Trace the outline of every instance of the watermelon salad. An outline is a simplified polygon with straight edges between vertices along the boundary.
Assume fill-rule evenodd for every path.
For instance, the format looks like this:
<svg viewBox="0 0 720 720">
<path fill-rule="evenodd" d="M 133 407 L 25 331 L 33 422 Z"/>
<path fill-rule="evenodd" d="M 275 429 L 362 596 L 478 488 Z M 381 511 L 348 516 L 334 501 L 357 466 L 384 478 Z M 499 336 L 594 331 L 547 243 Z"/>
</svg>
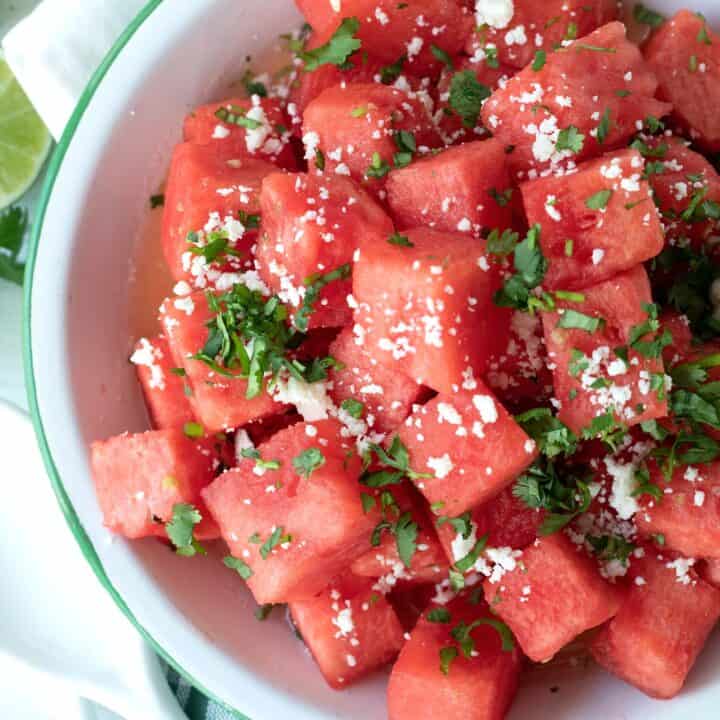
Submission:
<svg viewBox="0 0 720 720">
<path fill-rule="evenodd" d="M 185 119 L 183 140 L 174 149 L 165 190 L 150 203 L 163 215 L 160 242 L 171 278 L 154 337 L 139 338 L 132 355 L 153 429 L 93 443 L 90 453 L 99 502 L 108 530 L 130 539 L 156 537 L 189 563 L 214 543 L 227 570 L 254 595 L 260 620 L 282 604 L 329 686 L 342 691 L 382 668 L 389 668 L 388 709 L 390 720 L 496 720 L 505 716 L 527 668 L 567 652 L 569 647 L 655 699 L 677 696 L 720 616 L 720 181 L 720 37 L 690 9 L 667 18 L 640 4 L 625 15 L 613 0 L 297 0 L 308 24 L 281 39 L 292 58 L 280 72 L 246 73 L 231 98 L 197 108 Z"/>
</svg>

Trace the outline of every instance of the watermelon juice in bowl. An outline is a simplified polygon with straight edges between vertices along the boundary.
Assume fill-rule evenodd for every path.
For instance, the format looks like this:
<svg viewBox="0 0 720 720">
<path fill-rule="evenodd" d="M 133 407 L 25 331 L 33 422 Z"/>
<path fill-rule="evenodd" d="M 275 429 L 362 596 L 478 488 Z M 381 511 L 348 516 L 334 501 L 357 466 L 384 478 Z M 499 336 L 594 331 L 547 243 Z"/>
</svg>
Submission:
<svg viewBox="0 0 720 720">
<path fill-rule="evenodd" d="M 717 95 L 719 38 L 706 18 L 686 11 L 667 18 L 644 6 L 624 17 L 612 1 L 536 5 L 530 2 L 298 2 L 308 27 L 289 2 L 270 2 L 254 9 L 219 0 L 188 4 L 151 2 L 93 79 L 54 160 L 30 267 L 28 369 L 37 427 L 56 491 L 84 551 L 111 594 L 168 661 L 216 699 L 254 718 L 503 718 L 709 717 L 720 647 L 712 631 L 720 614 L 716 379 L 715 258 L 720 180 L 712 163 L 720 133 L 698 99 Z M 284 64 L 260 60 L 283 30 Z"/>
</svg>

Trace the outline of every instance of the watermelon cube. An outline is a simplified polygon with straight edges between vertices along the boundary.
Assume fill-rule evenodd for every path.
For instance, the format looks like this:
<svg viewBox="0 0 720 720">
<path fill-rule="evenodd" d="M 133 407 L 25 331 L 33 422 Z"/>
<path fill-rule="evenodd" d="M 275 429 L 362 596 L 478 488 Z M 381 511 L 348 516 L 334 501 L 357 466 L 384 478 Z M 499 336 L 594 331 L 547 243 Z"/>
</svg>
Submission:
<svg viewBox="0 0 720 720">
<path fill-rule="evenodd" d="M 318 595 L 289 602 L 289 608 L 293 621 L 314 658 L 328 684 L 336 690 L 346 688 L 394 659 L 403 645 L 403 629 L 393 608 L 385 597 L 374 590 L 372 581 L 348 573 L 332 582 Z"/>
<path fill-rule="evenodd" d="M 221 465 L 218 440 L 214 438 L 193 439 L 186 436 L 180 427 L 133 434 L 123 434 L 104 441 L 94 442 L 91 447 L 91 464 L 96 491 L 106 527 L 113 532 L 131 539 L 153 536 L 166 536 L 164 524 L 172 519 L 174 506 L 180 502 L 195 505 L 204 517 L 195 530 L 195 536 L 200 539 L 211 539 L 219 536 L 217 527 L 206 511 L 200 493 L 214 478 Z"/>
<path fill-rule="evenodd" d="M 549 369 L 541 319 L 538 315 L 520 311 L 514 311 L 510 321 L 510 333 L 504 346 L 491 357 L 485 380 L 490 388 L 504 405 L 519 409 L 527 409 L 538 406 L 550 398 L 552 391 L 552 374 Z"/>
<path fill-rule="evenodd" d="M 327 42 L 344 18 L 355 18 L 360 21 L 356 37 L 362 42 L 361 48 L 371 59 L 387 65 L 397 62 L 399 58 L 404 57 L 407 69 L 417 75 L 440 70 L 443 62 L 430 50 L 433 45 L 452 55 L 460 53 L 473 26 L 472 16 L 455 0 L 411 0 L 401 3 L 391 0 L 345 0 L 340 4 L 331 4 L 323 0 L 295 0 L 298 7 L 323 42 Z"/>
<path fill-rule="evenodd" d="M 415 94 L 380 84 L 353 83 L 331 87 L 323 92 L 307 106 L 303 119 L 303 139 L 307 158 L 318 167 L 318 160 L 328 174 L 349 175 L 375 193 L 383 189 L 387 173 L 394 166 L 395 156 L 402 146 L 407 151 L 409 138 L 400 132 L 412 134 L 416 148 L 420 150 L 440 146 L 441 142 L 426 107 Z"/>
<path fill-rule="evenodd" d="M 237 467 L 226 472 L 204 491 L 203 497 L 234 557 L 245 562 L 252 573 L 247 582 L 258 603 L 278 603 L 309 596 L 318 592 L 368 548 L 372 531 L 380 519 L 377 510 L 363 511 L 358 477 L 362 469 L 353 444 L 341 436 L 341 424 L 334 420 L 324 420 L 309 424 L 304 422 L 295 424 L 277 433 L 257 448 L 262 462 L 258 465 L 254 458 L 243 458 Z M 304 453 L 307 461 L 315 456 L 310 473 L 297 470 Z M 273 463 L 269 469 L 262 463 Z"/>
<path fill-rule="evenodd" d="M 543 284 L 549 289 L 581 289 L 602 282 L 659 254 L 664 246 L 663 231 L 647 180 L 643 180 L 644 160 L 637 150 L 624 150 L 580 165 L 577 172 L 569 176 L 550 177 L 523 184 L 521 188 L 528 224 L 541 226 L 540 243 L 549 265 Z"/>
<path fill-rule="evenodd" d="M 520 551 L 535 541 L 544 516 L 542 511 L 530 508 L 513 494 L 511 485 L 503 490 L 495 497 L 480 504 L 470 510 L 470 518 L 475 539 L 487 536 L 487 546 L 493 548 L 509 548 Z M 457 558 L 453 548 L 454 541 L 460 547 L 466 545 L 457 540 L 458 533 L 449 522 L 440 522 L 437 526 L 437 535 L 451 564 L 462 558 L 466 553 Z M 438 512 L 444 515 L 444 508 Z"/>
<path fill-rule="evenodd" d="M 353 573 L 361 577 L 382 578 L 379 585 L 380 589 L 392 589 L 398 580 L 404 585 L 408 583 L 424 584 L 438 582 L 448 575 L 448 562 L 424 502 L 414 489 L 404 484 L 385 489 L 385 498 L 389 492 L 395 504 L 385 509 L 384 514 L 387 520 L 392 523 L 406 513 L 410 513 L 411 519 L 417 525 L 416 550 L 411 559 L 410 566 L 406 568 L 400 556 L 396 536 L 388 532 L 383 532 L 379 539 L 379 545 L 373 548 L 353 562 L 351 568 Z"/>
<path fill-rule="evenodd" d="M 530 65 L 513 77 L 503 88 L 496 90 L 482 107 L 483 122 L 504 145 L 515 147 L 508 159 L 519 179 L 529 179 L 574 169 L 577 163 L 624 144 L 629 137 L 637 132 L 637 124 L 650 115 L 661 118 L 671 107 L 653 97 L 658 83 L 636 46 L 626 39 L 624 24 L 611 22 L 562 49 L 548 55 L 544 66 L 536 72 Z M 561 131 L 570 131 L 571 126 L 583 136 L 582 147 L 577 143 L 561 143 Z"/>
<path fill-rule="evenodd" d="M 355 400 L 363 404 L 364 408 L 363 418 L 374 432 L 386 433 L 398 427 L 408 416 L 412 410 L 413 405 L 421 401 L 427 393 L 426 389 L 398 371 L 381 364 L 362 346 L 358 344 L 351 328 L 345 328 L 329 348 L 329 355 L 342 364 L 343 368 L 333 368 L 330 373 L 332 384 L 330 395 L 339 408 L 346 400 Z"/>
<path fill-rule="evenodd" d="M 667 242 L 672 245 L 686 243 L 688 238 L 692 240 L 698 250 L 711 236 L 716 235 L 720 229 L 720 220 L 707 217 L 705 213 L 693 211 L 691 205 L 701 195 L 705 199 L 716 203 L 720 202 L 720 177 L 710 162 L 700 154 L 690 149 L 687 142 L 679 138 L 663 136 L 647 143 L 651 153 L 657 157 L 662 166 L 662 172 L 650 174 L 649 181 L 654 193 L 654 198 L 660 211 Z"/>
<path fill-rule="evenodd" d="M 164 336 L 160 335 L 152 339 L 140 338 L 130 359 L 135 366 L 138 378 L 143 391 L 146 405 L 155 429 L 182 428 L 186 423 L 194 421 L 195 418 L 185 390 L 185 383 L 183 379 L 172 372 L 175 367 L 169 346 Z"/>
<path fill-rule="evenodd" d="M 424 227 L 402 233 L 401 245 L 384 241 L 364 245 L 353 271 L 353 294 L 356 307 L 354 331 L 359 343 L 381 363 L 441 392 L 450 393 L 464 382 L 485 371 L 493 351 L 505 341 L 507 330 L 507 313 L 494 305 L 492 297 L 502 282 L 498 267 L 488 261 L 483 244 L 472 238 L 456 233 L 442 233 Z"/>
<path fill-rule="evenodd" d="M 703 580 L 707 583 L 719 589 L 720 589 L 720 559 L 709 558 L 702 561 L 699 565 L 698 571 Z"/>
<path fill-rule="evenodd" d="M 172 159 L 166 187 L 162 231 L 162 244 L 164 255 L 172 276 L 177 281 L 184 281 L 193 288 L 202 289 L 222 284 L 226 287 L 234 274 L 252 266 L 250 251 L 257 239 L 257 217 L 259 210 L 259 193 L 262 179 L 276 168 L 263 160 L 245 159 L 229 160 L 214 146 L 184 143 L 176 146 Z M 213 242 L 218 252 L 202 251 Z M 227 246 L 221 247 L 224 239 Z"/>
<path fill-rule="evenodd" d="M 238 428 L 254 420 L 282 412 L 283 406 L 275 401 L 268 393 L 264 392 L 251 399 L 246 398 L 247 381 L 239 378 L 230 378 L 220 375 L 202 361 L 192 357 L 203 349 L 208 338 L 208 329 L 206 323 L 214 317 L 204 293 L 198 292 L 185 297 L 166 299 L 160 307 L 161 319 L 175 364 L 185 370 L 185 378 L 191 389 L 189 400 L 194 413 L 209 433 Z"/>
<path fill-rule="evenodd" d="M 540 3 L 535 0 L 515 0 L 513 5 L 508 5 L 508 12 L 497 17 L 494 4 L 479 4 L 476 13 L 476 31 L 470 36 L 466 49 L 469 55 L 482 57 L 492 53 L 492 57 L 515 69 L 521 69 L 533 61 L 537 52 L 541 50 L 548 54 L 556 50 L 565 41 L 586 35 L 602 25 L 618 18 L 618 3 L 614 0 L 550 0 Z"/>
<path fill-rule="evenodd" d="M 510 227 L 512 219 L 505 192 L 511 187 L 505 164 L 505 152 L 501 143 L 493 139 L 465 144 L 415 162 L 404 168 L 394 170 L 389 174 L 386 188 L 388 204 L 397 227 L 402 230 L 422 226 L 430 227 L 440 231 L 468 233 L 478 237 L 488 229 Z"/>
<path fill-rule="evenodd" d="M 411 468 L 418 473 L 429 473 L 429 477 L 416 480 L 417 487 L 434 507 L 440 507 L 443 515 L 455 516 L 496 496 L 535 460 L 537 451 L 534 443 L 493 396 L 481 381 L 475 380 L 472 390 L 462 390 L 452 394 L 441 394 L 414 412 L 406 421 L 399 434 L 409 453 Z"/>
<path fill-rule="evenodd" d="M 666 484 L 661 468 L 654 464 L 651 468 L 651 481 L 663 490 L 663 497 L 658 500 L 648 495 L 643 495 L 638 499 L 641 507 L 635 518 L 638 530 L 646 536 L 661 534 L 665 539 L 665 548 L 693 558 L 706 557 L 720 558 L 720 461 L 709 464 L 681 466 L 675 470 L 670 482 Z"/>
<path fill-rule="evenodd" d="M 393 232 L 392 221 L 370 196 L 348 178 L 332 175 L 275 173 L 264 178 L 261 194 L 262 232 L 255 251 L 262 277 L 285 303 L 296 309 L 295 320 L 298 324 L 297 310 L 304 305 L 308 287 L 314 278 L 324 276 L 352 263 L 353 255 L 362 240 L 386 242 Z M 346 275 L 327 284 L 311 307 L 315 309 L 305 321 L 312 327 L 328 326 L 339 327 L 349 323 L 353 317 L 346 300 L 351 288 L 348 266 Z"/>
<path fill-rule="evenodd" d="M 713 102 L 720 92 L 720 37 L 713 32 L 701 15 L 685 10 L 681 10 L 655 32 L 645 47 L 645 56 L 659 82 L 659 96 L 673 105 L 675 118 L 679 121 L 694 140 L 710 151 L 720 150 L 720 118 Z"/>
<path fill-rule="evenodd" d="M 185 118 L 183 135 L 185 142 L 200 145 L 210 145 L 216 148 L 225 159 L 251 158 L 265 160 L 285 169 L 294 170 L 298 165 L 294 147 L 291 142 L 290 122 L 279 101 L 272 98 L 262 98 L 255 95 L 250 98 L 232 98 L 198 107 Z M 233 121 L 234 117 L 247 118 L 242 124 Z"/>
<path fill-rule="evenodd" d="M 644 558 L 633 560 L 628 577 L 631 581 L 626 597 L 616 615 L 596 636 L 590 648 L 593 658 L 608 670 L 652 697 L 666 699 L 674 697 L 681 689 L 709 634 L 720 617 L 720 591 L 704 582 L 694 573 L 689 562 L 680 558 L 672 560 L 648 548 Z"/>
<path fill-rule="evenodd" d="M 666 382 L 661 358 L 643 354 L 629 344 L 632 339 L 632 330 L 648 322 L 648 315 L 645 309 L 652 301 L 648 277 L 642 265 L 584 290 L 582 302 L 560 301 L 556 312 L 542 313 L 548 355 L 553 364 L 553 372 L 555 396 L 560 403 L 559 418 L 577 434 L 590 427 L 594 419 L 611 415 L 615 421 L 630 426 L 667 415 Z M 619 348 L 627 348 L 627 363 L 616 353 Z M 565 313 L 572 313 L 564 321 Z"/>
<path fill-rule="evenodd" d="M 492 608 L 512 630 L 525 654 L 536 662 L 547 662 L 562 648 L 582 633 L 603 623 L 615 615 L 621 606 L 623 595 L 621 590 L 601 579 L 595 564 L 562 533 L 558 532 L 540 539 L 524 550 L 515 569 L 504 573 L 501 579 L 491 578 L 484 581 L 485 597 Z"/>
<path fill-rule="evenodd" d="M 497 720 L 503 720 L 514 697 L 522 664 L 522 656 L 517 648 L 503 650 L 501 637 L 497 630 L 485 621 L 495 622 L 495 618 L 482 600 L 475 604 L 467 597 L 460 597 L 443 607 L 431 606 L 412 631 L 393 668 L 388 687 L 388 708 L 389 720 Z M 453 635 L 453 630 L 460 631 L 464 637 L 462 647 Z M 446 622 L 438 622 L 438 611 L 445 614 L 439 618 Z"/>
</svg>

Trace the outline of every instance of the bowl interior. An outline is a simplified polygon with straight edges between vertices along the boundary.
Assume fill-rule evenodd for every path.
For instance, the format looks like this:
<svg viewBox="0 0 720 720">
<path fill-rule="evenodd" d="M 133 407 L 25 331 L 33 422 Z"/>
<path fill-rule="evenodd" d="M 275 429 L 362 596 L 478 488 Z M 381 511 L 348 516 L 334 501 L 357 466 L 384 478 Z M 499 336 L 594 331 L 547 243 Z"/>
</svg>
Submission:
<svg viewBox="0 0 720 720">
<path fill-rule="evenodd" d="M 158 238 L 140 229 L 147 226 L 148 199 L 162 183 L 172 147 L 180 138 L 182 117 L 192 107 L 218 96 L 241 76 L 247 56 L 263 56 L 275 43 L 279 34 L 299 25 L 300 18 L 290 0 L 239 3 L 235 0 L 153 0 L 124 37 L 84 97 L 52 164 L 39 245 L 35 249 L 28 303 L 28 362 L 30 386 L 46 460 L 63 506 L 84 551 L 105 584 L 139 627 L 177 667 L 212 695 L 256 720 L 272 720 L 284 716 L 302 720 L 338 718 L 372 720 L 386 717 L 383 674 L 341 694 L 328 689 L 303 646 L 288 629 L 281 611 L 262 624 L 253 618 L 254 602 L 240 580 L 222 566 L 219 546 L 207 558 L 181 559 L 155 541 L 128 543 L 111 537 L 103 527 L 89 472 L 87 447 L 91 441 L 126 431 L 141 431 L 149 427 L 141 394 L 127 359 L 139 320 L 129 309 L 138 304 L 137 285 L 128 282 L 142 267 L 143 281 L 152 280 Z M 693 674 L 682 698 L 670 704 L 654 702 L 593 667 L 560 667 L 529 674 L 511 718 L 608 720 L 614 718 L 647 718 L 710 717 L 711 708 L 720 701 L 720 685 L 713 686 L 713 668 L 720 666 L 720 639 L 717 635 Z"/>
</svg>

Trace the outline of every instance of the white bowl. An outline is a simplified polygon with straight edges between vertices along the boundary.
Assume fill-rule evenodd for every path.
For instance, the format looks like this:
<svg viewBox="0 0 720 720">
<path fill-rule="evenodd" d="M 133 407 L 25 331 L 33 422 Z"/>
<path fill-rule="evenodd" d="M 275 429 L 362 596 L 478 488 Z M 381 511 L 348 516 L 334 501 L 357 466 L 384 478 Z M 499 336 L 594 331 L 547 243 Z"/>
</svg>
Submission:
<svg viewBox="0 0 720 720">
<path fill-rule="evenodd" d="M 31 407 L 53 487 L 87 560 L 121 608 L 164 657 L 196 685 L 226 705 L 259 720 L 380 719 L 386 717 L 383 674 L 342 693 L 328 689 L 306 651 L 278 616 L 262 624 L 253 618 L 254 602 L 240 580 L 224 568 L 218 556 L 188 560 L 177 556 L 155 541 L 128 543 L 111 537 L 103 526 L 90 475 L 87 448 L 92 440 L 148 427 L 142 397 L 130 364 L 129 279 L 142 240 L 139 231 L 147 211 L 148 199 L 162 181 L 185 111 L 215 96 L 240 74 L 246 54 L 257 55 L 273 43 L 278 34 L 298 25 L 300 19 L 290 0 L 254 2 L 231 0 L 152 0 L 121 38 L 87 88 L 51 163 L 30 259 L 26 307 L 26 365 Z M 653 720 L 716 717 L 720 698 L 720 638 L 716 635 L 692 674 L 682 697 L 669 703 L 653 701 L 594 667 L 533 672 L 525 681 L 510 717 L 517 719 Z M 715 0 L 708 0 L 708 14 L 720 12 Z"/>
</svg>

